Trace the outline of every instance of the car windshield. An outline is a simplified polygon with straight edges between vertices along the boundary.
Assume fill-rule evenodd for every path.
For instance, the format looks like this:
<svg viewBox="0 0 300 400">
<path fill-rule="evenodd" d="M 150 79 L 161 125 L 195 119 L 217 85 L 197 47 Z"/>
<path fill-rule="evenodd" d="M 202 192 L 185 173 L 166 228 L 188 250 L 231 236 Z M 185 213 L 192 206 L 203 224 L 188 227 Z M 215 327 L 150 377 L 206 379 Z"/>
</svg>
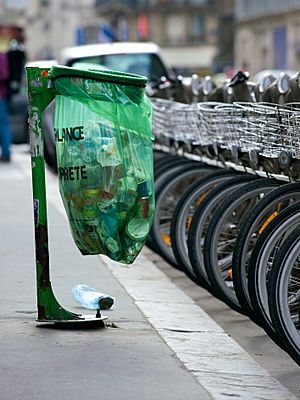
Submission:
<svg viewBox="0 0 300 400">
<path fill-rule="evenodd" d="M 67 65 L 69 66 L 78 67 L 82 64 L 89 64 L 100 65 L 108 69 L 131 73 L 134 73 L 145 76 L 151 81 L 159 79 L 162 76 L 167 76 L 168 74 L 160 60 L 155 54 L 145 53 L 126 53 L 122 54 L 115 54 L 101 55 L 89 57 L 80 58 L 69 61 Z"/>
</svg>

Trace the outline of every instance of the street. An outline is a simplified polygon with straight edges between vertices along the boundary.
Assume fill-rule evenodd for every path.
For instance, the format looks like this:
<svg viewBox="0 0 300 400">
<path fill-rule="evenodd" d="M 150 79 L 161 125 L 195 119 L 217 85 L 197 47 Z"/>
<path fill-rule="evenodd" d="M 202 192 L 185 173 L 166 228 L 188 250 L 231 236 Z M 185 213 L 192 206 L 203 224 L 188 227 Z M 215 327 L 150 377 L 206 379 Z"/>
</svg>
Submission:
<svg viewBox="0 0 300 400">
<path fill-rule="evenodd" d="M 245 317 L 233 311 L 171 267 L 146 247 L 132 266 L 120 265 L 103 256 L 81 256 L 72 239 L 58 190 L 57 177 L 47 170 L 47 195 L 51 275 L 55 296 L 64 307 L 75 312 L 86 313 L 72 298 L 71 289 L 75 284 L 84 283 L 116 297 L 115 308 L 104 313 L 107 317 L 106 328 L 98 329 L 59 329 L 50 324 L 36 324 L 36 298 L 30 158 L 27 146 L 14 146 L 12 165 L 0 165 L 1 205 L 0 251 L 1 257 L 0 335 L 1 363 L 0 370 L 1 400 L 65 399 L 138 399 L 214 399 L 218 400 L 236 396 L 242 399 L 291 399 L 300 398 L 299 385 L 299 367 L 265 335 L 263 331 Z"/>
</svg>

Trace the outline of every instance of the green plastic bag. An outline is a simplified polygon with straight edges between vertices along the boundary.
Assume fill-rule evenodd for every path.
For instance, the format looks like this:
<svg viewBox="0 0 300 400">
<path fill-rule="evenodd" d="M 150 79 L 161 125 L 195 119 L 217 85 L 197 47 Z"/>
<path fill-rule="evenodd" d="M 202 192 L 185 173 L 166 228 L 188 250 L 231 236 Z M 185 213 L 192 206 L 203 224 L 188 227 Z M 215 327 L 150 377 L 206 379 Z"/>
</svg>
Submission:
<svg viewBox="0 0 300 400">
<path fill-rule="evenodd" d="M 116 261 L 128 264 L 133 262 L 143 247 L 151 226 L 154 212 L 154 189 L 152 136 L 151 123 L 152 111 L 151 104 L 145 93 L 146 78 L 137 75 L 111 71 L 82 70 L 54 65 L 48 73 L 53 82 L 56 94 L 55 101 L 55 119 L 54 123 L 60 191 L 69 220 L 73 238 L 81 253 L 85 255 L 96 254 L 103 254 Z"/>
</svg>

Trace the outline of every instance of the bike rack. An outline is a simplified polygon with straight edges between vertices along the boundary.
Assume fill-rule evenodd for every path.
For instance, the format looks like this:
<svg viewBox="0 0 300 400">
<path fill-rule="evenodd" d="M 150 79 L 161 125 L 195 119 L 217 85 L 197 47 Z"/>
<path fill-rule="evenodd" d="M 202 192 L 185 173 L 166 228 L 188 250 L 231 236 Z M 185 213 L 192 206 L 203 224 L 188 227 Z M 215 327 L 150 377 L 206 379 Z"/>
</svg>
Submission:
<svg viewBox="0 0 300 400">
<path fill-rule="evenodd" d="M 26 67 L 27 78 L 28 96 L 29 104 L 28 108 L 29 120 L 29 131 L 31 154 L 32 183 L 35 236 L 36 272 L 37 288 L 37 303 L 38 315 L 37 322 L 51 322 L 55 324 L 69 323 L 90 323 L 101 322 L 103 327 L 103 322 L 107 317 L 101 315 L 99 308 L 96 315 L 82 315 L 71 312 L 62 307 L 57 300 L 53 292 L 50 277 L 49 252 L 47 217 L 46 185 L 45 178 L 44 138 L 42 118 L 42 114 L 45 109 L 55 97 L 55 92 L 48 74 L 50 68 Z"/>
</svg>

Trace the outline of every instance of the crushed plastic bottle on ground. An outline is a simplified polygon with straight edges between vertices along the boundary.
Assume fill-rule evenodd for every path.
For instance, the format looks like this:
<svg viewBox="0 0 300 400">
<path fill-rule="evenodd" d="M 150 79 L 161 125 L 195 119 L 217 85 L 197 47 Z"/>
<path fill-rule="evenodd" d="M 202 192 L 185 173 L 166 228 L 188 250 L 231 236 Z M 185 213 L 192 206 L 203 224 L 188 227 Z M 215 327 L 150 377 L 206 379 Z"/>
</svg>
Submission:
<svg viewBox="0 0 300 400">
<path fill-rule="evenodd" d="M 88 286 L 84 284 L 78 284 L 72 288 L 72 293 L 75 301 L 83 307 L 87 309 L 96 310 L 98 309 L 105 310 L 111 309 L 115 303 L 115 298 L 107 294 L 102 293 L 95 289 Z"/>
</svg>

